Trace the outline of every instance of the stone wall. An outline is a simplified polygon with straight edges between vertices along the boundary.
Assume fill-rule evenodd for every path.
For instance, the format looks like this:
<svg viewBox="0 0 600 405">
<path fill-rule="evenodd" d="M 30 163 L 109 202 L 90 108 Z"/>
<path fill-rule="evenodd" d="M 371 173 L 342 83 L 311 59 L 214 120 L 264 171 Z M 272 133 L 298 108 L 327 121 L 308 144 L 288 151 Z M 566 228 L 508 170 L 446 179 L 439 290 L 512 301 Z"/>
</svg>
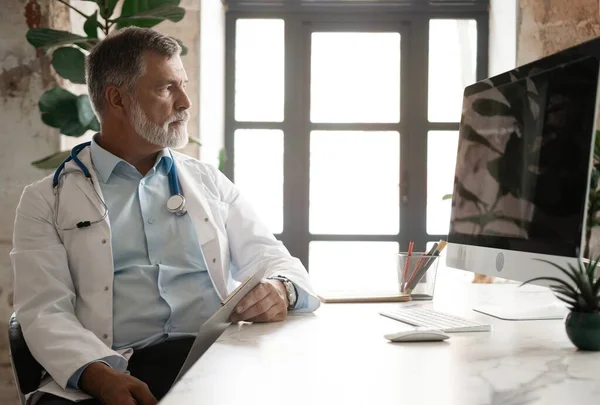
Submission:
<svg viewBox="0 0 600 405">
<path fill-rule="evenodd" d="M 3 3 L 0 9 L 0 39 L 0 102 L 2 106 L 0 110 L 0 186 L 0 403 L 9 405 L 18 403 L 8 356 L 7 345 L 7 321 L 12 311 L 12 269 L 9 257 L 10 253 L 15 209 L 24 186 L 36 180 L 45 174 L 31 166 L 30 162 L 41 156 L 55 152 L 59 145 L 58 133 L 41 122 L 37 103 L 43 92 L 51 87 L 55 82 L 47 59 L 26 42 L 25 37 L 28 27 L 24 14 L 25 4 L 31 0 L 16 0 Z M 39 1 L 41 14 L 40 25 L 60 29 L 69 28 L 69 15 L 67 8 L 56 2 Z"/>
<path fill-rule="evenodd" d="M 593 38 L 600 36 L 599 0 L 519 0 L 519 11 L 520 16 L 518 26 L 517 64 L 521 65 Z"/>
</svg>

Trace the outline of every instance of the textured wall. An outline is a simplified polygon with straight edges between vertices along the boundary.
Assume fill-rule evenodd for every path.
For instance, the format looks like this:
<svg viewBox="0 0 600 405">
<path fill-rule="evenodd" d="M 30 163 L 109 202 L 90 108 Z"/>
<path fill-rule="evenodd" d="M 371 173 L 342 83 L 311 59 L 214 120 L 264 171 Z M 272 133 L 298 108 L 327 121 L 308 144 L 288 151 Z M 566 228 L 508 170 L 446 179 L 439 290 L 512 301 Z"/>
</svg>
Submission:
<svg viewBox="0 0 600 405">
<path fill-rule="evenodd" d="M 16 395 L 8 358 L 6 337 L 7 320 L 12 310 L 12 270 L 9 257 L 10 253 L 15 209 L 24 186 L 34 181 L 44 174 L 31 166 L 30 162 L 40 156 L 44 156 L 57 150 L 59 144 L 58 133 L 41 122 L 37 105 L 39 98 L 54 82 L 46 59 L 35 51 L 25 40 L 25 35 L 28 28 L 24 15 L 24 7 L 29 0 L 14 0 L 1 3 L 0 12 L 0 72 L 0 150 L 0 357 L 0 404 L 9 405 L 16 403 Z M 60 29 L 69 26 L 69 17 L 66 7 L 54 2 L 40 1 L 42 14 L 41 25 Z"/>
<path fill-rule="evenodd" d="M 596 37 L 600 35 L 599 0 L 520 0 L 520 18 L 518 30 L 517 63 L 521 65 L 566 48 Z"/>
</svg>

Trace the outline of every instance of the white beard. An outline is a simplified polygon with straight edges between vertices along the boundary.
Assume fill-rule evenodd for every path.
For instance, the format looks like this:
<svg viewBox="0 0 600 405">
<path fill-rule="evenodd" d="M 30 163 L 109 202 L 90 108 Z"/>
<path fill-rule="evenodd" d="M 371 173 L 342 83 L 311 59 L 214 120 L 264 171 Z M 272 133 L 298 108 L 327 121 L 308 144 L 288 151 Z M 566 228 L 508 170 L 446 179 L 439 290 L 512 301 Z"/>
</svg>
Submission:
<svg viewBox="0 0 600 405">
<path fill-rule="evenodd" d="M 187 129 L 187 124 L 189 117 L 188 111 L 178 112 L 173 115 L 162 125 L 158 125 L 151 122 L 146 115 L 137 101 L 135 99 L 132 105 L 132 114 L 130 118 L 130 122 L 136 132 L 143 138 L 154 145 L 176 149 L 182 148 L 188 143 L 189 137 Z M 180 119 L 185 121 L 172 125 L 168 125 Z"/>
</svg>

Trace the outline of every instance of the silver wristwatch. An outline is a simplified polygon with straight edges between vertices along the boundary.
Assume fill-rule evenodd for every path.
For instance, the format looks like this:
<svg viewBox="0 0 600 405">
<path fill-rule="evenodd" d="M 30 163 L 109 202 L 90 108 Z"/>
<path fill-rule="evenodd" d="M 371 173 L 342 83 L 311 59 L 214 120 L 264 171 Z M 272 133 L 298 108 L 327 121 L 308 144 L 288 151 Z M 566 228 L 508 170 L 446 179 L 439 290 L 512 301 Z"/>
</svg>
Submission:
<svg viewBox="0 0 600 405">
<path fill-rule="evenodd" d="M 286 289 L 289 304 L 287 310 L 290 311 L 294 309 L 296 305 L 297 301 L 297 291 L 295 286 L 290 280 L 285 277 L 277 275 L 279 276 L 268 277 L 269 279 L 278 280 L 282 282 Z"/>
</svg>

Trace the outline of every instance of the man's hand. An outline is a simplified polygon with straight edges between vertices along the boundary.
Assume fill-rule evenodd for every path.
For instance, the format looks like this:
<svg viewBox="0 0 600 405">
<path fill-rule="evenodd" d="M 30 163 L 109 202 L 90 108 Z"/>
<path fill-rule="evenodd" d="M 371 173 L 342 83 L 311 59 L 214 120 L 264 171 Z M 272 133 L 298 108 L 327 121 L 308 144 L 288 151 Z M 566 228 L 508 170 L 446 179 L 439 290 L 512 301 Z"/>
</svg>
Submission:
<svg viewBox="0 0 600 405">
<path fill-rule="evenodd" d="M 80 379 L 80 388 L 94 397 L 100 400 L 103 405 L 154 405 L 158 402 L 145 383 L 131 376 L 113 369 L 101 362 L 97 362 L 90 365 L 85 369 Z"/>
<path fill-rule="evenodd" d="M 252 322 L 270 322 L 283 321 L 287 316 L 288 301 L 286 289 L 283 283 L 278 280 L 264 280 L 245 296 L 238 304 L 230 319 L 233 322 L 245 321 Z"/>
</svg>

